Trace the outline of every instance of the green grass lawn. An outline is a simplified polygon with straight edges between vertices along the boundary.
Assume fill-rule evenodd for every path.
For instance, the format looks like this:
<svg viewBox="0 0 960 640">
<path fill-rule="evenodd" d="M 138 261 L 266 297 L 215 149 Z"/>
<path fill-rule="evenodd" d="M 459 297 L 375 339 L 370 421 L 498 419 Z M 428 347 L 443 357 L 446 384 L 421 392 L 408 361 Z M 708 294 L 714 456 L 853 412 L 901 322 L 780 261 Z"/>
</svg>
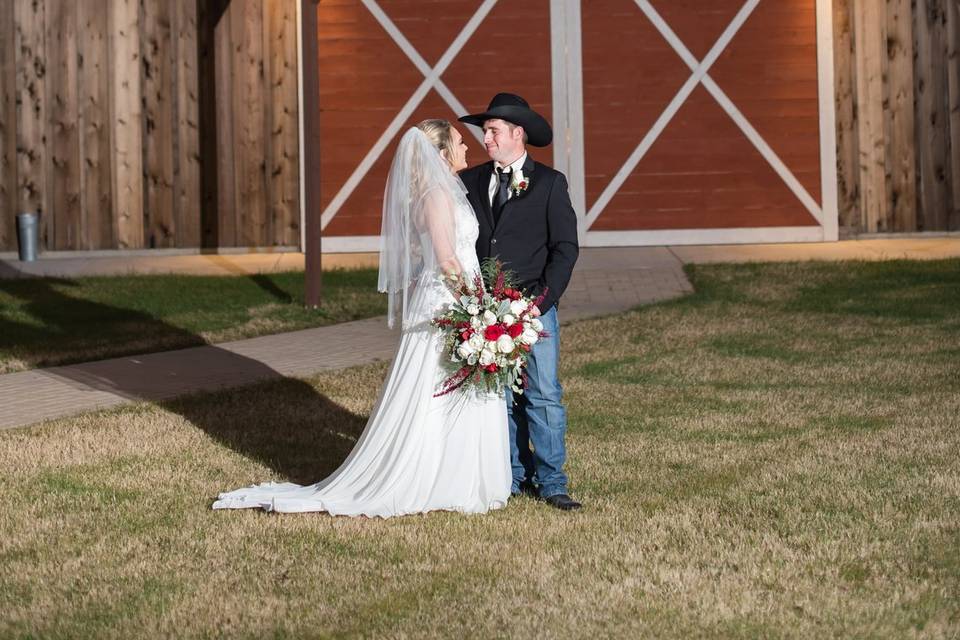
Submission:
<svg viewBox="0 0 960 640">
<path fill-rule="evenodd" d="M 59 279 L 0 280 L 0 373 L 227 341 L 336 323 L 379 315 L 386 312 L 386 298 L 376 292 L 376 269 L 328 271 L 324 273 L 321 310 L 308 310 L 303 307 L 304 273 L 297 272 L 244 276 L 197 276 L 153 275 Z"/>
<path fill-rule="evenodd" d="M 524 497 L 485 517 L 440 513 L 384 521 L 208 509 L 217 492 L 271 479 L 311 482 L 330 472 L 349 451 L 374 403 L 385 364 L 177 400 L 161 407 L 143 404 L 0 433 L 0 611 L 0 637 L 524 637 L 957 638 L 960 627 L 960 261 L 699 266 L 690 270 L 697 294 L 606 319 L 574 323 L 563 329 L 563 377 L 570 414 L 569 463 L 573 495 L 586 503 L 580 513 L 561 513 Z"/>
</svg>

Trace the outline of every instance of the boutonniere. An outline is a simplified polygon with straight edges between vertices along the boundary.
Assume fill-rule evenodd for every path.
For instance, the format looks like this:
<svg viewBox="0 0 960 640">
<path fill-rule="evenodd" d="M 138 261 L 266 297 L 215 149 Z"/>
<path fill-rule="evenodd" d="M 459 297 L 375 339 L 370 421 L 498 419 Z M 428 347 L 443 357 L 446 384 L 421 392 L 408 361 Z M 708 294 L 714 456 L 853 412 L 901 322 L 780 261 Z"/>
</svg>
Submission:
<svg viewBox="0 0 960 640">
<path fill-rule="evenodd" d="M 518 169 L 513 172 L 511 186 L 514 197 L 520 196 L 522 194 L 529 188 L 530 183 L 529 179 L 523 176 L 522 170 Z"/>
</svg>

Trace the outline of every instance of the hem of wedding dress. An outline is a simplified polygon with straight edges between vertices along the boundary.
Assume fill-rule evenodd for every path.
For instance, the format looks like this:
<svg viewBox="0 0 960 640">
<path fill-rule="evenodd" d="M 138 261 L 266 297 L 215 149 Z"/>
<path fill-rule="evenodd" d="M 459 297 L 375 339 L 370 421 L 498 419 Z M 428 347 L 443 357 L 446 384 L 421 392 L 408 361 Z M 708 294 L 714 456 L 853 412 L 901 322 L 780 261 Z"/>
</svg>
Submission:
<svg viewBox="0 0 960 640">
<path fill-rule="evenodd" d="M 455 506 L 445 507 L 432 507 L 428 509 L 396 512 L 387 514 L 370 512 L 338 512 L 311 506 L 300 509 L 294 508 L 279 508 L 273 503 L 262 503 L 250 502 L 240 499 L 221 499 L 212 503 L 211 510 L 244 509 L 258 509 L 268 513 L 286 514 L 309 513 L 325 514 L 334 517 L 365 518 L 371 519 L 376 518 L 385 519 L 396 517 L 419 515 L 424 515 L 435 512 L 451 512 L 466 515 L 480 515 L 505 508 L 507 504 L 506 500 L 494 500 L 483 509 L 476 509 Z"/>
</svg>

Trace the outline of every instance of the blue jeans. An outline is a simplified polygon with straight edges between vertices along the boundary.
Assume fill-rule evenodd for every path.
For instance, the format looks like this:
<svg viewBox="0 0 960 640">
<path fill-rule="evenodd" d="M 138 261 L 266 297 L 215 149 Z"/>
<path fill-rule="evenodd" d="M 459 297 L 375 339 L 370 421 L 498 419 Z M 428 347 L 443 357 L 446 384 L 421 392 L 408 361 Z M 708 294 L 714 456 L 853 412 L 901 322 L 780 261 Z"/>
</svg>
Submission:
<svg viewBox="0 0 960 640">
<path fill-rule="evenodd" d="M 567 477 L 562 470 L 566 456 L 565 444 L 566 412 L 562 402 L 562 388 L 558 379 L 560 336 L 556 307 L 553 307 L 540 318 L 549 337 L 540 340 L 533 346 L 527 369 L 528 385 L 523 394 L 513 394 L 508 390 L 506 396 L 511 443 L 512 493 L 518 493 L 522 482 L 534 482 L 539 488 L 541 497 L 567 493 Z"/>
</svg>

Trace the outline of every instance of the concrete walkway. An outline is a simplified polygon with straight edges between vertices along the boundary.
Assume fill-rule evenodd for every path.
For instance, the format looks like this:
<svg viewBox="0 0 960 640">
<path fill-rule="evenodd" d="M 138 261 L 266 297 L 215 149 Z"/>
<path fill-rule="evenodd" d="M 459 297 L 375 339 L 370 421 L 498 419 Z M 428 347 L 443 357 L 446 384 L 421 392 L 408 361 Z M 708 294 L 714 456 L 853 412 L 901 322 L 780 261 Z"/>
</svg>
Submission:
<svg viewBox="0 0 960 640">
<path fill-rule="evenodd" d="M 208 346 L 0 375 L 0 428 L 15 428 L 54 418 L 135 401 L 154 401 L 283 376 L 307 376 L 321 371 L 391 359 L 398 337 L 386 329 L 384 317 L 360 321 Z M 928 238 L 880 239 L 817 244 L 584 249 L 559 311 L 564 322 L 615 313 L 643 304 L 669 299 L 693 291 L 682 270 L 685 263 L 802 260 L 890 259 L 895 258 L 924 259 L 960 257 L 960 235 Z M 286 254 L 178 255 L 136 255 L 81 258 L 48 258 L 25 266 L 11 259 L 0 259 L 0 277 L 73 276 L 140 273 L 251 274 L 302 268 L 302 255 Z M 325 261 L 326 266 L 374 266 L 376 254 L 359 254 Z"/>
</svg>

